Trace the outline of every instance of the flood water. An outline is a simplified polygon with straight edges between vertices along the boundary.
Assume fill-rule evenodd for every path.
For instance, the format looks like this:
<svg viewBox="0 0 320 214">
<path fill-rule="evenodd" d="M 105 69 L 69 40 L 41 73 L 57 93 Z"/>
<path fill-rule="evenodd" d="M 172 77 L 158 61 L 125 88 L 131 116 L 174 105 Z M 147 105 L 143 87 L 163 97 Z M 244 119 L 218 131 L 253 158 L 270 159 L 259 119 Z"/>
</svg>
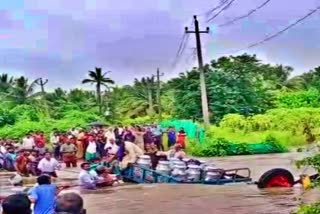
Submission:
<svg viewBox="0 0 320 214">
<path fill-rule="evenodd" d="M 303 191 L 299 186 L 292 188 L 265 190 L 260 190 L 254 185 L 239 184 L 224 186 L 192 185 L 180 185 L 158 184 L 156 185 L 129 185 L 109 188 L 96 191 L 82 192 L 81 193 L 85 201 L 85 207 L 88 213 L 129 214 L 166 214 L 170 213 L 179 214 L 209 213 L 220 214 L 230 213 L 237 214 L 287 214 L 297 209 L 301 202 L 314 202 L 320 199 L 320 190 Z M 295 168 L 292 161 L 301 158 L 302 154 L 296 153 L 288 153 L 286 154 L 280 154 L 253 156 L 243 156 L 219 158 L 210 158 L 209 161 L 214 163 L 220 168 L 230 168 L 247 167 L 251 169 L 253 181 L 256 181 L 266 171 L 273 168 L 285 168 L 289 170 L 297 177 L 302 171 Z M 75 178 L 78 174 L 64 171 L 59 173 L 61 178 Z M 314 173 L 311 169 L 303 171 L 306 173 Z M 80 192 L 79 189 L 68 190 L 73 191 Z"/>
</svg>

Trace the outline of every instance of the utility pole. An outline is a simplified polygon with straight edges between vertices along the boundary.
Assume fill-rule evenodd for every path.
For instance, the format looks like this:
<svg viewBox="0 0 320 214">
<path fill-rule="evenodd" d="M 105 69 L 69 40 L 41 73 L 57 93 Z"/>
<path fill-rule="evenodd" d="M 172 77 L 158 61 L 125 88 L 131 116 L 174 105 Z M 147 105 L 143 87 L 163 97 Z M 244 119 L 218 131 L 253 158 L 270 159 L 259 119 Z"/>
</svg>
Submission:
<svg viewBox="0 0 320 214">
<path fill-rule="evenodd" d="M 195 30 L 193 31 L 189 31 L 187 26 L 186 28 L 185 26 L 185 32 L 195 34 L 197 51 L 198 60 L 200 75 L 201 98 L 202 104 L 202 108 L 203 118 L 205 125 L 206 126 L 210 125 L 209 116 L 208 100 L 207 95 L 205 77 L 203 63 L 202 53 L 201 46 L 201 41 L 200 34 L 205 33 L 209 33 L 209 27 L 207 27 L 205 31 L 200 31 L 199 28 L 199 23 L 197 19 L 197 17 L 195 14 L 194 18 L 194 22 Z"/>
<path fill-rule="evenodd" d="M 36 84 L 40 86 L 41 88 L 42 95 L 46 94 L 45 93 L 44 86 L 48 83 L 48 79 L 47 78 L 44 82 L 42 78 L 38 78 L 36 81 Z"/>
<path fill-rule="evenodd" d="M 164 73 L 161 73 L 160 75 L 160 70 L 161 69 L 157 68 L 157 75 L 156 73 L 157 79 L 157 95 L 156 93 L 157 99 L 158 112 L 159 118 L 159 123 L 162 119 L 162 114 L 161 99 L 161 84 L 160 77 L 164 75 Z"/>
</svg>

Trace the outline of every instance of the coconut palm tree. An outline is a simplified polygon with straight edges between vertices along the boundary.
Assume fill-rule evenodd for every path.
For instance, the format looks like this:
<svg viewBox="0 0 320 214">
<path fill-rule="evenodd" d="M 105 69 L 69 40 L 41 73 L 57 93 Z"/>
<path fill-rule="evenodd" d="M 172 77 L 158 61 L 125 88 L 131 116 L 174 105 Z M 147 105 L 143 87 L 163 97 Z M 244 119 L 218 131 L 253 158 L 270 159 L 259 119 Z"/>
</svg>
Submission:
<svg viewBox="0 0 320 214">
<path fill-rule="evenodd" d="M 23 76 L 20 77 L 14 80 L 14 86 L 11 90 L 8 95 L 10 97 L 14 100 L 15 103 L 20 104 L 24 104 L 28 102 L 29 100 L 38 96 L 42 93 L 38 92 L 35 92 L 36 82 L 34 81 L 29 84 L 29 83 L 28 79 Z"/>
<path fill-rule="evenodd" d="M 14 81 L 13 77 L 9 77 L 8 74 L 1 74 L 0 77 L 0 90 L 1 94 L 9 93 L 8 92 L 9 88 L 13 86 Z"/>
<path fill-rule="evenodd" d="M 134 82 L 134 86 L 135 90 L 131 92 L 138 98 L 143 99 L 144 99 L 147 101 L 149 110 L 149 114 L 153 114 L 154 112 L 154 92 L 155 84 L 154 77 L 146 77 L 148 78 L 143 77 L 141 80 L 135 79 Z"/>
<path fill-rule="evenodd" d="M 99 113 L 102 114 L 102 102 L 101 87 L 104 86 L 108 88 L 110 88 L 109 84 L 114 84 L 114 81 L 106 76 L 111 71 L 103 73 L 102 74 L 102 69 L 97 67 L 96 66 L 95 71 L 89 71 L 89 75 L 88 73 L 89 78 L 83 80 L 82 83 L 83 84 L 88 84 L 88 83 L 97 85 L 96 86 L 96 89 L 97 103 L 99 107 Z"/>
</svg>

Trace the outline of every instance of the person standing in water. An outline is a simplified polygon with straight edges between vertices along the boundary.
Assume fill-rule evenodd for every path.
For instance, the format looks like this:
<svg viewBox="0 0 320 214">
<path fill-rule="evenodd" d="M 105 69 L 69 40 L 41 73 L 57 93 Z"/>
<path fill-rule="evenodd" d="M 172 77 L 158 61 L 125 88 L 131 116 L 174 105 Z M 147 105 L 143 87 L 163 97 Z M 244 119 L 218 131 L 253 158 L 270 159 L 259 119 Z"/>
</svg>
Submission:
<svg viewBox="0 0 320 214">
<path fill-rule="evenodd" d="M 61 167 L 56 159 L 51 157 L 51 153 L 50 152 L 46 152 L 44 158 L 42 158 L 38 165 L 38 168 L 41 172 L 41 174 L 46 174 L 51 176 L 57 178 L 56 169 L 58 169 Z"/>
<path fill-rule="evenodd" d="M 29 199 L 35 204 L 34 209 L 34 214 L 53 214 L 54 212 L 55 198 L 58 193 L 58 188 L 55 184 L 51 184 L 51 177 L 47 175 L 42 175 L 37 178 L 37 180 L 38 186 L 36 186 L 29 190 L 28 195 L 29 195 Z"/>
<path fill-rule="evenodd" d="M 90 164 L 86 162 L 84 163 L 82 163 L 80 167 L 81 167 L 81 170 L 79 175 L 79 179 L 81 187 L 85 189 L 96 189 L 96 182 L 94 177 L 91 173 L 90 175 Z"/>
</svg>

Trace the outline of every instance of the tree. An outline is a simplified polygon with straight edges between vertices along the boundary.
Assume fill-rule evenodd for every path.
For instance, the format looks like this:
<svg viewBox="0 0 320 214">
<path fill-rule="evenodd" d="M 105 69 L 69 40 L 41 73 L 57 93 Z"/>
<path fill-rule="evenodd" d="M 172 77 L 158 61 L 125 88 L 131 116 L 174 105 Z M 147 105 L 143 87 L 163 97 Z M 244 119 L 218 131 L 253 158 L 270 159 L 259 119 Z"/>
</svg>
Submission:
<svg viewBox="0 0 320 214">
<path fill-rule="evenodd" d="M 13 86 L 14 81 L 13 77 L 9 77 L 8 74 L 1 74 L 0 77 L 0 92 L 4 94 L 7 93 L 8 93 L 9 88 Z"/>
<path fill-rule="evenodd" d="M 137 79 L 135 79 L 134 83 L 134 87 L 135 89 L 132 94 L 136 97 L 142 99 L 147 100 L 148 104 L 149 115 L 154 113 L 154 94 L 155 82 L 154 77 L 143 77 L 140 81 Z"/>
<path fill-rule="evenodd" d="M 29 84 L 29 83 L 28 79 L 23 76 L 20 77 L 14 80 L 14 87 L 11 88 L 11 90 L 8 95 L 11 99 L 11 100 L 17 104 L 25 104 L 27 103 L 34 98 L 35 98 L 41 94 L 40 92 L 35 92 L 36 83 L 34 81 Z"/>
<path fill-rule="evenodd" d="M 320 66 L 310 70 L 310 71 L 297 76 L 293 77 L 285 82 L 285 85 L 287 89 L 296 90 L 305 90 L 314 89 L 312 88 L 320 89 Z"/>
<path fill-rule="evenodd" d="M 100 115 L 102 114 L 102 110 L 101 87 L 104 86 L 108 88 L 111 87 L 108 85 L 113 84 L 114 84 L 114 81 L 106 76 L 110 71 L 108 72 L 102 73 L 102 69 L 97 67 L 96 66 L 95 71 L 89 71 L 89 78 L 82 81 L 82 84 L 88 84 L 86 83 L 94 84 L 96 85 L 96 89 L 97 103 L 99 107 L 99 111 Z"/>
<path fill-rule="evenodd" d="M 210 64 L 205 65 L 205 70 L 207 90 L 211 121 L 218 122 L 225 114 L 232 113 L 240 113 L 245 115 L 249 115 L 257 113 L 262 113 L 272 106 L 272 100 L 273 98 L 269 92 L 272 89 L 277 88 L 274 86 L 278 80 L 280 75 L 285 80 L 285 75 L 275 68 L 269 65 L 268 66 L 261 64 L 259 60 L 254 56 L 245 54 L 240 56 L 221 57 L 217 60 L 213 60 Z M 201 119 L 201 98 L 199 86 L 199 71 L 195 67 L 193 70 L 180 75 L 178 78 L 173 79 L 168 83 L 170 88 L 174 89 L 174 96 L 175 94 L 174 104 L 176 111 L 176 115 L 181 118 L 194 118 Z"/>
<path fill-rule="evenodd" d="M 67 101 L 70 103 L 76 104 L 81 110 L 86 110 L 92 107 L 92 102 L 94 98 L 94 92 L 90 91 L 87 91 L 79 89 L 76 88 L 69 91 L 69 92 L 67 95 Z"/>
<path fill-rule="evenodd" d="M 164 87 L 164 91 L 173 90 L 174 97 L 175 97 L 173 101 L 174 105 L 174 115 L 179 116 L 177 117 L 189 119 L 194 118 L 202 119 L 201 104 L 200 83 L 199 77 L 199 73 L 195 67 L 192 71 L 188 71 L 185 73 L 180 73 L 179 77 L 171 80 Z"/>
</svg>

